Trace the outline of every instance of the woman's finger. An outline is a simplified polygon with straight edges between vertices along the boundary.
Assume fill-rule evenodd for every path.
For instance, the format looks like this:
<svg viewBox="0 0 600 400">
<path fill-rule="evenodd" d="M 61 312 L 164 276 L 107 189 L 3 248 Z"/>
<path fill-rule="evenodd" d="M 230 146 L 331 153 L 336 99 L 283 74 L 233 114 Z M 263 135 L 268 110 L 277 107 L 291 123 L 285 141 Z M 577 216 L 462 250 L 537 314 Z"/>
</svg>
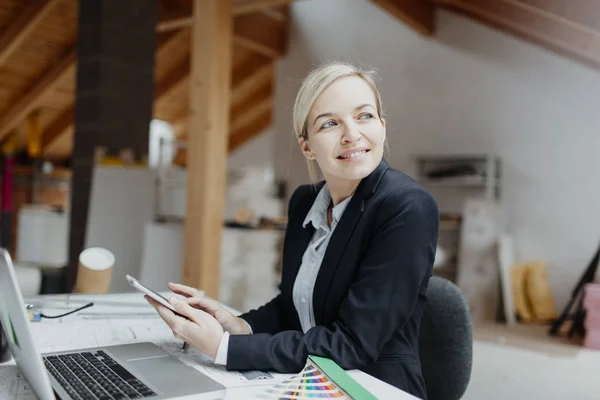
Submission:
<svg viewBox="0 0 600 400">
<path fill-rule="evenodd" d="M 199 308 L 206 311 L 211 314 L 213 314 L 221 308 L 220 304 L 214 300 L 211 299 L 205 296 L 197 296 L 184 299 L 190 306 L 194 307 Z"/>
<path fill-rule="evenodd" d="M 173 314 L 173 316 L 175 316 L 173 312 L 163 305 L 158 302 L 147 295 L 143 297 L 154 307 L 161 317 L 162 318 L 163 318 L 168 324 L 171 319 L 169 315 L 169 313 Z"/>
<path fill-rule="evenodd" d="M 199 325 L 203 325 L 203 316 L 210 315 L 201 310 L 192 307 L 185 301 L 180 300 L 175 297 L 171 297 L 168 302 L 181 314 L 185 316 L 195 323 Z"/>
<path fill-rule="evenodd" d="M 199 294 L 197 290 L 191 287 L 184 285 L 176 283 L 169 282 L 168 284 L 168 288 L 174 292 L 183 296 L 187 297 L 191 297 L 198 296 Z"/>
<path fill-rule="evenodd" d="M 145 296 L 146 300 L 156 309 L 160 316 L 173 332 L 175 336 L 179 339 L 184 339 L 186 330 L 186 324 L 191 323 L 183 318 L 177 315 L 171 310 L 149 297 Z"/>
</svg>

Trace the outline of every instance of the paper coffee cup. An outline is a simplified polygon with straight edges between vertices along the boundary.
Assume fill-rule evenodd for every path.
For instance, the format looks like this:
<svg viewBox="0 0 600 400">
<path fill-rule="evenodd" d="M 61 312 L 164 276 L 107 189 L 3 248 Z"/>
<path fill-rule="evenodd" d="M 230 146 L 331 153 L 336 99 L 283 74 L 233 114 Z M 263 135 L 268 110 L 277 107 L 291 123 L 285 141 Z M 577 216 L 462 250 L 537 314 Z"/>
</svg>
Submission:
<svg viewBox="0 0 600 400">
<path fill-rule="evenodd" d="M 79 260 L 78 271 L 75 288 L 75 293 L 108 293 L 111 281 L 112 269 L 116 260 L 113 253 L 106 249 L 98 247 L 93 247 L 84 250 L 80 255 Z"/>
</svg>

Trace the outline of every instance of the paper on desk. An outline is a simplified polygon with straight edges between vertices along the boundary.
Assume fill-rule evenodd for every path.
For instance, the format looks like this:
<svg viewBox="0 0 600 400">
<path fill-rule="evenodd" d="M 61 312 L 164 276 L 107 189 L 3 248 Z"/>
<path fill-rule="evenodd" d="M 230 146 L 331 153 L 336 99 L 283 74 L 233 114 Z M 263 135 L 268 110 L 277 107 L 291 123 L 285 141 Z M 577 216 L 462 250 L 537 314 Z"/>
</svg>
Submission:
<svg viewBox="0 0 600 400">
<path fill-rule="evenodd" d="M 56 323 L 47 323 L 43 322 L 30 324 L 38 348 L 42 353 L 77 349 L 82 348 L 102 346 L 129 343 L 137 341 L 137 337 L 134 333 L 128 326 L 132 322 L 124 320 L 112 321 L 114 320 L 75 320 L 70 322 Z M 161 324 L 156 324 L 158 329 Z"/>
<path fill-rule="evenodd" d="M 270 372 L 251 371 L 247 372 L 227 371 L 224 367 L 214 364 L 213 360 L 192 346 L 188 346 L 184 353 L 181 349 L 182 342 L 174 337 L 170 328 L 161 319 L 137 320 L 133 323 L 127 320 L 85 320 L 73 319 L 69 322 L 57 323 L 49 323 L 43 322 L 30 325 L 39 350 L 44 353 L 85 348 L 90 347 L 105 346 L 146 341 L 155 343 L 185 363 L 205 374 L 227 387 L 236 387 L 250 385 L 259 385 L 272 384 L 291 376 L 290 374 L 281 374 Z"/>
<path fill-rule="evenodd" d="M 184 351 L 181 350 L 181 342 L 174 342 L 171 340 L 156 342 L 161 347 L 174 355 L 183 362 L 189 365 L 229 388 L 244 386 L 263 385 L 268 385 L 276 383 L 292 376 L 292 374 L 282 374 L 269 371 L 250 371 L 246 372 L 230 371 L 226 370 L 225 367 L 215 364 L 213 360 L 198 350 L 190 346 Z"/>
<path fill-rule="evenodd" d="M 4 366 L 0 366 L 0 399 L 38 400 L 38 398 L 33 391 L 19 369 L 16 365 L 8 365 Z"/>
</svg>

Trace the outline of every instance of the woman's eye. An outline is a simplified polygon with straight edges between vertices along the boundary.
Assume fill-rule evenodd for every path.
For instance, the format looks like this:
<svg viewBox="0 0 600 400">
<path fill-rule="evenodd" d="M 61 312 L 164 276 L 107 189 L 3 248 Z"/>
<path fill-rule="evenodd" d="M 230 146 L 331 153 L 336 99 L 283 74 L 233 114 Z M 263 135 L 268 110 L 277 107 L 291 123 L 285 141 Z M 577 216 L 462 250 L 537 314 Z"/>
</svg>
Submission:
<svg viewBox="0 0 600 400">
<path fill-rule="evenodd" d="M 373 115 L 370 113 L 364 113 L 366 114 L 361 114 L 359 117 L 359 119 L 369 119 L 373 118 Z"/>
<path fill-rule="evenodd" d="M 327 122 L 321 126 L 321 129 L 323 129 L 331 127 L 335 125 L 333 121 L 329 121 Z"/>
</svg>

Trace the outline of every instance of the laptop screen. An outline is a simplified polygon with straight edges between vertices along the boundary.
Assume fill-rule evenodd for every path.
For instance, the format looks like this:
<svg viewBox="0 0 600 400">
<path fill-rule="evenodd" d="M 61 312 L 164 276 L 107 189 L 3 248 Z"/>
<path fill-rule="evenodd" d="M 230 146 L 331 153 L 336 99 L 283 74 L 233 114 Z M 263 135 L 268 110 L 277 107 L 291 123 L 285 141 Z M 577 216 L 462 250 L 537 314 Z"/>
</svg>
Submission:
<svg viewBox="0 0 600 400">
<path fill-rule="evenodd" d="M 55 399 L 54 393 L 40 352 L 39 352 L 31 334 L 29 327 L 30 322 L 25 311 L 25 304 L 16 276 L 10 255 L 6 249 L 0 248 L 0 304 L 0 321 L 14 359 L 19 368 L 40 400 Z"/>
</svg>

